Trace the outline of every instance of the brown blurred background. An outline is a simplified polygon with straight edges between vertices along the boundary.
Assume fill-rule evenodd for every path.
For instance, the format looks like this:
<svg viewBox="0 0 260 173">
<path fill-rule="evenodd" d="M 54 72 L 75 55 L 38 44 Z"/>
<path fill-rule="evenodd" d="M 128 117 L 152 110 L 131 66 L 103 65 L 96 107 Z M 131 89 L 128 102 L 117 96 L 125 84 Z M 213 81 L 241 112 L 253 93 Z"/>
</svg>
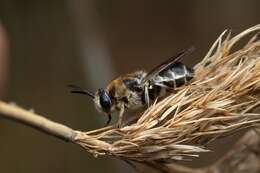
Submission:
<svg viewBox="0 0 260 173">
<path fill-rule="evenodd" d="M 185 0 L 181 1 L 166 0 L 162 1 L 141 0 L 137 1 L 127 0 L 123 1 L 117 0 L 104 1 L 98 0 L 70 0 L 64 1 L 40 0 L 36 1 L 30 0 L 25 1 L 17 0 L 0 0 L 0 95 L 5 101 L 13 102 L 27 109 L 32 109 L 48 118 L 67 125 L 75 129 L 88 130 L 103 126 L 107 118 L 100 115 L 96 112 L 91 100 L 83 96 L 71 95 L 65 85 L 73 83 L 80 85 L 92 91 L 104 86 L 112 79 L 118 75 L 140 69 L 149 69 L 181 50 L 193 45 L 196 47 L 196 52 L 183 61 L 192 66 L 202 58 L 210 46 L 224 29 L 231 28 L 233 33 L 238 33 L 249 27 L 260 23 L 259 0 L 226 0 L 210 1 L 206 0 L 194 1 Z M 85 152 L 81 148 L 46 135 L 32 129 L 0 118 L 0 135 L 1 139 L 0 148 L 0 172 L 17 173 L 55 173 L 59 172 L 68 173 L 97 172 L 135 172 L 125 163 L 111 158 L 95 158 Z M 214 145 L 217 146 L 216 152 L 205 155 L 202 159 L 198 159 L 193 162 L 193 166 L 202 166 L 214 161 L 219 157 L 219 153 L 226 151 L 226 142 L 220 141 Z"/>
</svg>

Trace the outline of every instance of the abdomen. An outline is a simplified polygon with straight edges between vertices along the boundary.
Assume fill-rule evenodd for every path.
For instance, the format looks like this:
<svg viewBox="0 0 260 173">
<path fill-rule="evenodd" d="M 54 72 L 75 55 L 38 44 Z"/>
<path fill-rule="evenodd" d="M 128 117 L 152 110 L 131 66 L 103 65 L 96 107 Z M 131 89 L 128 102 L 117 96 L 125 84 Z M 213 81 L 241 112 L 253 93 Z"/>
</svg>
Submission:
<svg viewBox="0 0 260 173">
<path fill-rule="evenodd" d="M 190 81 L 193 77 L 193 70 L 182 63 L 181 62 L 177 62 L 168 68 L 162 71 L 156 76 L 153 79 L 153 85 L 174 89 L 183 85 Z"/>
</svg>

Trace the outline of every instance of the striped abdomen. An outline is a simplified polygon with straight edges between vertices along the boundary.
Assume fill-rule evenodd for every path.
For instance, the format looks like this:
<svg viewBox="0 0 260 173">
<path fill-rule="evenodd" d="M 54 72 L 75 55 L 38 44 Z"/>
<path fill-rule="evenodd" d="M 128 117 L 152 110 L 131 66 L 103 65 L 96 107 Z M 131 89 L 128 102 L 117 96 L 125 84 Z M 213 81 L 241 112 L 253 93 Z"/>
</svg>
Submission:
<svg viewBox="0 0 260 173">
<path fill-rule="evenodd" d="M 160 86 L 162 87 L 176 89 L 174 88 L 179 87 L 185 84 L 193 78 L 193 70 L 182 63 L 181 62 L 177 62 L 168 68 L 162 71 L 152 79 L 152 85 Z"/>
</svg>

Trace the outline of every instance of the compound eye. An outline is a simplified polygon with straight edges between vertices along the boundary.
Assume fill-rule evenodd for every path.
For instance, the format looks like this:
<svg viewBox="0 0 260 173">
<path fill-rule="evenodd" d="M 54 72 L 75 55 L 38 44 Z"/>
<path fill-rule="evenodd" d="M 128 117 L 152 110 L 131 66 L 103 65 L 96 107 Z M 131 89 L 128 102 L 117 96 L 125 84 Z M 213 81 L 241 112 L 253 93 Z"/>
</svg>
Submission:
<svg viewBox="0 0 260 173">
<path fill-rule="evenodd" d="M 100 104 L 102 108 L 105 112 L 109 112 L 112 105 L 112 104 L 109 94 L 104 90 L 100 90 L 99 95 L 100 93 Z"/>
</svg>

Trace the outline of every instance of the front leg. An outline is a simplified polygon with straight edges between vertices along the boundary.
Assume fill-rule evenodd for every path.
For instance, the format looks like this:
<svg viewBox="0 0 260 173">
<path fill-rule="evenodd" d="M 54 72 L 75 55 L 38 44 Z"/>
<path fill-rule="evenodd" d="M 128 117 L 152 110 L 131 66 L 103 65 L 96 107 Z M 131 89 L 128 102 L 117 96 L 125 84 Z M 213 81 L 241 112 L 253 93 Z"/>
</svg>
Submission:
<svg viewBox="0 0 260 173">
<path fill-rule="evenodd" d="M 123 104 L 120 106 L 120 108 L 119 115 L 117 125 L 118 128 L 122 127 L 123 120 L 123 116 L 125 108 Z"/>
</svg>

